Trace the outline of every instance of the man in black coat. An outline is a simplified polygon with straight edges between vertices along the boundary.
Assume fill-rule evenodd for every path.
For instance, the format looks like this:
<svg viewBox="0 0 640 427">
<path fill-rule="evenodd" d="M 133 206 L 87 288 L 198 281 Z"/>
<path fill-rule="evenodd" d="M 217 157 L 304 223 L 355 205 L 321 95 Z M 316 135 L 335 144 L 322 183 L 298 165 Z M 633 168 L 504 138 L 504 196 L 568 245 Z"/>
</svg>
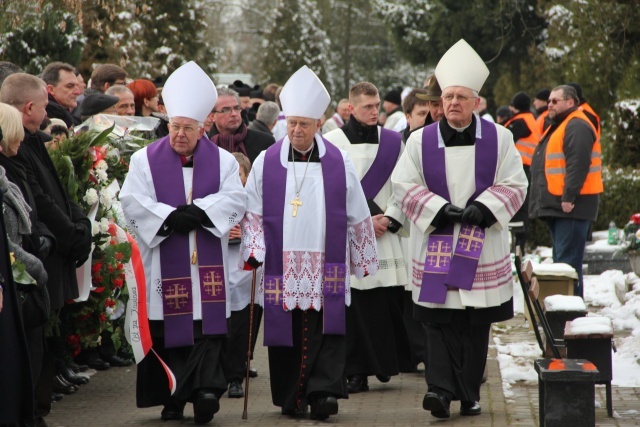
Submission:
<svg viewBox="0 0 640 427">
<path fill-rule="evenodd" d="M 257 158 L 261 151 L 265 150 L 275 142 L 274 136 L 268 134 L 250 129 L 248 129 L 242 120 L 241 113 L 242 109 L 239 96 L 234 90 L 227 88 L 222 88 L 218 90 L 218 98 L 214 107 L 213 114 L 214 124 L 209 132 L 209 136 L 213 142 L 220 147 L 232 153 L 236 152 L 240 152 L 246 155 L 252 163 Z"/>
<path fill-rule="evenodd" d="M 31 196 L 35 203 L 39 220 L 48 228 L 55 238 L 55 249 L 51 250 L 43 262 L 48 275 L 47 289 L 49 293 L 52 312 L 62 310 L 65 300 L 76 299 L 79 295 L 75 269 L 87 259 L 90 253 L 92 237 L 90 221 L 79 207 L 69 197 L 59 178 L 45 145 L 50 136 L 38 130 L 41 123 L 46 114 L 45 109 L 48 102 L 47 86 L 43 80 L 29 74 L 17 73 L 6 79 L 0 91 L 0 100 L 15 107 L 21 112 L 25 135 L 15 160 L 24 168 Z M 36 416 L 41 417 L 49 414 L 55 363 L 58 356 L 49 353 L 45 354 L 41 375 L 36 388 Z"/>
<path fill-rule="evenodd" d="M 77 97 L 82 93 L 76 76 L 74 67 L 68 64 L 60 62 L 53 62 L 45 67 L 42 74 L 42 78 L 46 84 L 47 91 L 49 96 L 49 102 L 46 108 L 48 117 L 51 118 L 58 118 L 64 121 L 69 129 L 76 125 L 81 122 L 70 113 L 77 107 Z"/>
</svg>

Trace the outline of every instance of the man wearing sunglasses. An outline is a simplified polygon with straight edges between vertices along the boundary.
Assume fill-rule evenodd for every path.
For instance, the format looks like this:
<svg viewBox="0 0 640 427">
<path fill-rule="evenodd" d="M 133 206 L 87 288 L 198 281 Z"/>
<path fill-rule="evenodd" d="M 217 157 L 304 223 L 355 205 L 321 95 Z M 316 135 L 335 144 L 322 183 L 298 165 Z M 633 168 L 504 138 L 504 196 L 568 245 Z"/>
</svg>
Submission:
<svg viewBox="0 0 640 427">
<path fill-rule="evenodd" d="M 555 87 L 549 97 L 548 108 L 551 125 L 543 135 L 534 153 L 531 168 L 531 188 L 529 212 L 530 217 L 543 219 L 547 223 L 553 242 L 553 258 L 555 262 L 564 262 L 575 268 L 579 278 L 574 287 L 574 295 L 583 296 L 583 286 L 582 265 L 585 246 L 590 225 L 597 217 L 599 199 L 599 195 L 603 190 L 601 171 L 601 150 L 596 128 L 585 114 L 579 108 L 579 97 L 575 89 L 568 85 Z"/>
</svg>

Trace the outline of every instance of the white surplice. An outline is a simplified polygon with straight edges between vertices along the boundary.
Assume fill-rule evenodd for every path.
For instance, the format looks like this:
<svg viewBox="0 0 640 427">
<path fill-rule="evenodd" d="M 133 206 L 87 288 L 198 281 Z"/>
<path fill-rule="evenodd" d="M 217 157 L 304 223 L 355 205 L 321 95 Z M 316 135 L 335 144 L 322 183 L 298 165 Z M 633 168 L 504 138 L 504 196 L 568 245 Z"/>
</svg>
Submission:
<svg viewBox="0 0 640 427">
<path fill-rule="evenodd" d="M 123 207 L 129 230 L 135 237 L 139 245 L 144 266 L 147 290 L 147 300 L 148 316 L 150 320 L 163 320 L 161 268 L 160 257 L 160 243 L 169 236 L 157 235 L 168 215 L 176 209 L 166 204 L 158 202 L 153 182 L 146 147 L 133 154 L 128 173 L 119 196 Z M 194 250 L 196 234 L 206 232 L 211 233 L 221 239 L 225 277 L 226 295 L 229 295 L 228 233 L 244 216 L 246 205 L 246 193 L 239 177 L 239 165 L 235 158 L 228 152 L 220 149 L 220 188 L 217 193 L 193 200 L 193 204 L 204 210 L 214 226 L 213 228 L 198 228 L 196 233 L 192 231 L 189 235 L 189 252 L 174 255 L 182 257 L 190 264 L 193 295 L 193 320 L 201 320 L 200 283 L 197 264 L 191 264 L 191 256 Z M 183 167 L 184 188 L 175 187 L 175 191 L 184 191 L 187 201 L 192 188 L 193 168 Z M 227 297 L 226 306 L 227 318 L 230 314 L 230 301 Z M 195 159 L 196 168 L 200 159 Z M 203 167 L 212 167 L 209 163 Z"/>
<path fill-rule="evenodd" d="M 493 185 L 481 193 L 476 199 L 492 212 L 498 222 L 486 229 L 484 244 L 471 290 L 449 290 L 444 304 L 418 302 L 429 234 L 435 230 L 431 224 L 437 214 L 447 202 L 444 198 L 430 191 L 425 184 L 422 161 L 422 145 L 423 129 L 413 132 L 407 141 L 406 148 L 391 177 L 394 194 L 410 224 L 409 253 L 412 264 L 410 271 L 414 302 L 425 307 L 461 309 L 468 306 L 479 307 L 490 307 L 497 306 L 509 300 L 514 292 L 508 238 L 508 223 L 523 203 L 527 189 L 527 181 L 518 152 L 515 147 L 512 134 L 502 126 L 490 124 L 497 127 L 498 149 L 497 167 Z M 475 154 L 477 149 L 483 149 L 483 142 L 480 136 L 482 122 L 477 119 L 475 146 L 445 147 L 445 156 L 447 183 L 452 205 L 465 208 L 468 199 L 475 191 Z M 461 226 L 457 223 L 454 230 L 454 241 L 456 241 Z M 445 146 L 438 129 L 439 148 Z"/>
<path fill-rule="evenodd" d="M 405 286 L 408 282 L 406 265 L 401 242 L 401 237 L 407 237 L 407 231 L 403 228 L 397 233 L 385 232 L 382 236 L 376 238 L 377 244 L 379 267 L 378 273 L 374 276 L 368 276 L 361 279 L 357 278 L 350 283 L 354 289 L 364 290 L 382 287 Z M 338 147 L 346 151 L 353 162 L 359 181 L 363 178 L 375 160 L 380 145 L 367 143 L 351 144 L 344 132 L 339 128 L 323 136 Z M 373 200 L 379 206 L 386 216 L 393 218 L 401 224 L 405 224 L 406 218 L 393 196 L 391 181 L 389 177 L 384 185 Z M 381 127 L 378 125 L 378 140 L 380 137 Z M 401 144 L 401 153 L 405 145 Z"/>
<path fill-rule="evenodd" d="M 280 156 L 281 164 L 287 168 L 287 176 L 283 222 L 283 261 L 284 303 L 287 310 L 298 308 L 305 310 L 312 308 L 318 310 L 322 307 L 322 287 L 325 256 L 325 238 L 326 220 L 324 186 L 321 163 L 289 162 L 288 157 L 291 149 L 288 136 L 283 141 Z M 350 304 L 349 274 L 353 274 L 357 277 L 376 274 L 378 267 L 375 235 L 366 200 L 354 167 L 347 153 L 341 150 L 346 170 L 347 200 L 347 239 L 345 243 L 347 272 L 345 281 L 346 295 L 346 305 Z M 255 161 L 246 184 L 248 199 L 247 212 L 243 221 L 242 256 L 246 261 L 250 256 L 263 263 L 265 258 L 264 230 L 262 222 L 263 208 L 263 197 L 269 197 L 268 193 L 263 195 L 263 176 L 265 152 L 262 152 Z M 304 204 L 298 207 L 297 216 L 293 217 L 290 203 L 295 197 L 295 179 L 300 189 L 299 199 Z M 321 136 L 315 135 L 315 147 L 322 159 L 326 151 Z M 264 293 L 263 280 L 259 289 L 258 301 L 263 305 Z"/>
</svg>

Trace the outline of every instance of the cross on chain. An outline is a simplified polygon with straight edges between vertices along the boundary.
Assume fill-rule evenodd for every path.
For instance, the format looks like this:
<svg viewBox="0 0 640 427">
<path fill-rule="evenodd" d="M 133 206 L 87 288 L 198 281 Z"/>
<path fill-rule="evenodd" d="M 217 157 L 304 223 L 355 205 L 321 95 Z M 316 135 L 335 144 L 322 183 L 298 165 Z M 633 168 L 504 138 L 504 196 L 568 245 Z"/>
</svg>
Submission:
<svg viewBox="0 0 640 427">
<path fill-rule="evenodd" d="M 295 199 L 290 202 L 290 206 L 291 204 L 293 207 L 292 216 L 295 217 L 297 216 L 297 212 L 298 208 L 299 207 L 303 205 L 303 202 L 300 201 L 298 196 L 296 195 Z"/>
<path fill-rule="evenodd" d="M 336 294 L 344 289 L 345 282 L 343 278 L 339 277 L 339 266 L 333 266 L 333 277 L 329 277 L 326 273 L 324 278 L 325 286 L 329 287 L 327 288 L 332 294 Z"/>
<path fill-rule="evenodd" d="M 266 299 L 269 304 L 280 304 L 280 296 L 283 292 L 282 290 L 280 278 L 276 277 L 268 282 L 265 286 L 265 291 L 264 291 Z"/>
<path fill-rule="evenodd" d="M 171 285 L 171 289 L 174 293 L 167 293 L 163 296 L 168 302 L 169 307 L 176 310 L 181 308 L 187 304 L 189 295 L 184 285 L 176 284 Z"/>
<path fill-rule="evenodd" d="M 218 291 L 222 292 L 223 287 L 224 283 L 220 274 L 214 271 L 210 271 L 205 274 L 203 282 L 203 286 L 208 295 L 215 297 L 218 295 Z"/>
<path fill-rule="evenodd" d="M 431 266 L 437 267 L 446 266 L 448 263 L 450 256 L 451 249 L 448 243 L 442 241 L 432 242 L 429 248 L 428 258 Z"/>
<path fill-rule="evenodd" d="M 473 250 L 474 251 L 480 249 L 483 242 L 483 238 L 480 232 L 480 237 L 476 236 L 475 231 L 479 229 L 474 226 L 472 230 L 466 229 L 461 230 L 459 237 L 459 247 L 464 250 L 468 252 Z"/>
</svg>

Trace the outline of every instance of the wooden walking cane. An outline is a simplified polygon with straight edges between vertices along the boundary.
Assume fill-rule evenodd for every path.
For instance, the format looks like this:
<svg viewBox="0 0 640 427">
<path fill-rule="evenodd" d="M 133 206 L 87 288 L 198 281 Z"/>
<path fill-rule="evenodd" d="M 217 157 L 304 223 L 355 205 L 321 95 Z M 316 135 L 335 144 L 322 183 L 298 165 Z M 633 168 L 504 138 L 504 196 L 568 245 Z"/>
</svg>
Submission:
<svg viewBox="0 0 640 427">
<path fill-rule="evenodd" d="M 249 333 L 246 368 L 245 383 L 244 408 L 242 419 L 244 420 L 248 419 L 247 408 L 248 408 L 249 386 L 250 370 L 250 366 L 252 353 L 252 349 L 254 318 L 255 290 L 256 283 L 257 269 L 253 269 L 251 292 L 250 310 L 249 323 Z"/>
</svg>

